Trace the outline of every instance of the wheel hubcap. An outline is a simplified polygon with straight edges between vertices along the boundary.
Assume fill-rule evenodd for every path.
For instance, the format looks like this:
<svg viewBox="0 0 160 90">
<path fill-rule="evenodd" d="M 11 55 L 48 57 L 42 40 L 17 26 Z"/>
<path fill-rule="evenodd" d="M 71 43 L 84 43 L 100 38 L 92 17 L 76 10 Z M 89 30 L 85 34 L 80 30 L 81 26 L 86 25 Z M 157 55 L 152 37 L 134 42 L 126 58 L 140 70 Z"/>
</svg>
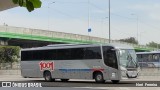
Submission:
<svg viewBox="0 0 160 90">
<path fill-rule="evenodd" d="M 49 80 L 50 79 L 50 75 L 46 74 L 46 80 Z"/>
<path fill-rule="evenodd" d="M 97 75 L 97 80 L 101 80 L 102 78 L 102 76 L 101 75 Z"/>
</svg>

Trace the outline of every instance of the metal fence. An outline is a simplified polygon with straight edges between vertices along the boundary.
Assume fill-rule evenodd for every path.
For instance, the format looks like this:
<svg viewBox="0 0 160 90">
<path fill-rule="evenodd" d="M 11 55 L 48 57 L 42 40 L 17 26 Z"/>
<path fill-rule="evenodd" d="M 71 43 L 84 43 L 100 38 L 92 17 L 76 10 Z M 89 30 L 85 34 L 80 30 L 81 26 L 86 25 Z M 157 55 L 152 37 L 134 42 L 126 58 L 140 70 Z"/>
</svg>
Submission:
<svg viewBox="0 0 160 90">
<path fill-rule="evenodd" d="M 158 62 L 139 62 L 139 65 L 141 70 L 140 75 L 143 76 L 160 76 L 160 63 Z"/>
<path fill-rule="evenodd" d="M 152 68 L 148 67 L 148 69 L 146 66 L 145 68 L 141 68 L 141 70 L 140 75 L 143 76 L 160 76 L 160 68 Z"/>
</svg>

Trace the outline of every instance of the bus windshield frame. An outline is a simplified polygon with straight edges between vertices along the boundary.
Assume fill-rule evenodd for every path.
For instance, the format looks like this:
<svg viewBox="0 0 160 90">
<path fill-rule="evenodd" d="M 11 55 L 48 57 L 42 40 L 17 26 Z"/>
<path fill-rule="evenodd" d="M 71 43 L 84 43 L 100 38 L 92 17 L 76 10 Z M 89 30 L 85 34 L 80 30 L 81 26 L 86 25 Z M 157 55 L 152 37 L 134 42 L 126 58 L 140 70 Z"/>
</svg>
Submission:
<svg viewBox="0 0 160 90">
<path fill-rule="evenodd" d="M 137 58 L 135 50 L 131 49 L 122 49 L 118 50 L 119 52 L 120 67 L 121 66 L 127 68 L 137 68 L 138 66 Z"/>
</svg>

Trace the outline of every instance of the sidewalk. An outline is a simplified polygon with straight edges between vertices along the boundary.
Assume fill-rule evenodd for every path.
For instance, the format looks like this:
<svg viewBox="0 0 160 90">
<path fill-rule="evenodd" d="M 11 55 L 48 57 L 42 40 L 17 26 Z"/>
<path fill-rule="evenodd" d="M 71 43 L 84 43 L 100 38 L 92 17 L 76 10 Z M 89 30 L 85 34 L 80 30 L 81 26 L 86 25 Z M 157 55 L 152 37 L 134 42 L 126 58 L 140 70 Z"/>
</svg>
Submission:
<svg viewBox="0 0 160 90">
<path fill-rule="evenodd" d="M 0 81 L 24 81 L 37 80 L 45 80 L 42 78 L 24 78 L 20 75 L 0 75 Z"/>
<path fill-rule="evenodd" d="M 0 70 L 0 75 L 20 75 L 21 73 L 21 71 L 19 70 Z"/>
</svg>

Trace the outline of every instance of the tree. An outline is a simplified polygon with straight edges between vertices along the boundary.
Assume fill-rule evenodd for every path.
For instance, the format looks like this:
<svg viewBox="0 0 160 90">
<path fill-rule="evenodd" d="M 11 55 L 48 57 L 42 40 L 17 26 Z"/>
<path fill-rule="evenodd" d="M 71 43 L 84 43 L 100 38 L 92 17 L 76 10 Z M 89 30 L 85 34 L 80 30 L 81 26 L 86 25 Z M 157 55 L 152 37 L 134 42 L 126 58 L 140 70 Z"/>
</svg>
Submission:
<svg viewBox="0 0 160 90">
<path fill-rule="evenodd" d="M 152 41 L 153 42 L 148 42 L 150 43 L 146 44 L 147 46 L 156 48 L 160 48 L 160 44 L 156 43 Z"/>
<path fill-rule="evenodd" d="M 1 64 L 1 63 L 10 63 L 12 69 L 12 64 L 13 62 L 18 62 L 18 58 L 20 58 L 20 47 L 17 46 L 0 46 L 0 70 L 2 66 L 1 65 L 3 65 L 3 64 Z M 4 65 L 6 65 L 4 64 Z"/>
<path fill-rule="evenodd" d="M 118 40 L 124 42 L 130 43 L 137 44 L 138 44 L 138 42 L 134 37 L 131 37 L 127 38 Z"/>
<path fill-rule="evenodd" d="M 19 57 L 21 56 L 19 56 L 20 52 L 20 47 L 16 46 L 18 47 L 14 46 L 0 46 L 0 63 L 7 63 L 12 62 L 10 63 L 15 62 L 17 62 Z"/>
<path fill-rule="evenodd" d="M 14 4 L 19 4 L 20 7 L 26 7 L 29 12 L 33 11 L 35 8 L 40 8 L 42 3 L 40 0 L 12 0 Z"/>
</svg>

